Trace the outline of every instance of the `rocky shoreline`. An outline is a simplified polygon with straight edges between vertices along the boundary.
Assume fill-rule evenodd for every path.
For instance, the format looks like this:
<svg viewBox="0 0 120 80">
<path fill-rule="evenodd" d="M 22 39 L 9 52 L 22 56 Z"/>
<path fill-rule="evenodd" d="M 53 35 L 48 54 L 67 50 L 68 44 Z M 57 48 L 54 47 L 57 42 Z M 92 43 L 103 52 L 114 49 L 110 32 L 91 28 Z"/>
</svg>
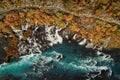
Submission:
<svg viewBox="0 0 120 80">
<path fill-rule="evenodd" d="M 120 15 L 119 11 L 120 9 L 120 5 L 119 7 L 120 1 L 118 0 L 86 0 L 56 0 L 58 1 L 52 0 L 47 0 L 49 1 L 43 0 L 1 0 L 0 3 L 0 64 L 2 64 L 5 62 L 9 63 L 12 62 L 17 61 L 22 56 L 33 54 L 41 54 L 50 48 L 57 44 L 63 44 L 64 42 L 70 44 L 74 44 L 81 47 L 85 49 L 85 55 L 94 55 L 102 56 L 106 59 L 110 58 L 114 59 L 115 64 L 120 62 L 119 56 L 120 58 L 120 18 L 119 20 Z M 111 70 L 103 70 L 99 72 L 91 72 L 87 74 L 74 77 L 77 78 L 81 78 L 84 80 L 88 78 L 91 79 L 96 79 L 105 80 L 103 79 L 109 80 L 109 77 L 112 77 Z M 58 60 L 63 58 L 63 56 L 61 55 L 57 55 L 56 57 Z M 9 77 L 13 75 L 8 75 L 4 77 Z M 118 80 L 113 78 L 112 78 L 111 80 Z"/>
<path fill-rule="evenodd" d="M 18 52 L 19 56 L 27 55 L 28 54 L 41 53 L 51 47 L 56 44 L 62 44 L 64 42 L 77 44 L 76 45 L 82 46 L 87 49 L 92 51 L 92 50 L 96 52 L 97 55 L 105 56 L 106 58 L 111 56 L 106 54 L 105 54 L 101 52 L 104 47 L 104 44 L 103 44 L 99 46 L 94 45 L 94 42 L 93 44 L 92 39 L 81 38 L 77 38 L 76 35 L 76 33 L 72 33 L 71 31 L 67 29 L 68 25 L 68 23 L 66 24 L 64 28 L 60 28 L 59 26 L 55 25 L 48 26 L 46 25 L 40 25 L 36 24 L 35 27 L 32 26 L 28 23 L 27 22 L 24 26 L 23 24 L 19 30 L 14 28 L 15 27 L 11 27 L 12 30 L 18 38 L 19 40 L 19 42 L 17 46 L 18 48 Z M 26 40 L 23 40 L 23 32 L 27 31 L 29 28 L 32 32 L 31 36 L 27 37 Z M 16 60 L 16 58 L 11 58 L 12 56 L 8 59 L 7 63 L 8 62 L 10 62 Z M 6 37 L 9 38 L 9 36 Z"/>
<path fill-rule="evenodd" d="M 34 28 L 33 29 L 32 35 L 29 37 L 28 37 L 26 41 L 23 41 L 21 37 L 22 37 L 21 34 L 22 35 L 22 31 L 25 31 L 23 30 L 25 29 L 21 30 L 21 33 L 18 32 L 20 31 L 16 32 L 16 35 L 18 35 L 20 36 L 18 36 L 20 41 L 19 40 L 18 47 L 19 55 L 23 55 L 37 53 L 41 53 L 50 47 L 51 47 L 56 44 L 62 44 L 64 42 L 70 43 L 74 43 L 74 44 L 82 46 L 86 48 L 87 49 L 92 49 L 98 52 L 96 53 L 99 55 L 104 55 L 104 54 L 100 52 L 104 46 L 102 45 L 98 47 L 96 47 L 92 41 L 92 39 L 88 40 L 84 38 L 82 39 L 83 38 L 78 39 L 80 38 L 76 38 L 76 34 L 71 33 L 68 29 L 67 31 L 67 25 L 63 28 L 61 28 L 55 25 L 47 26 L 43 25 L 41 26 L 36 24 Z M 15 31 L 14 29 L 13 31 Z M 109 57 L 108 55 L 107 57 Z"/>
<path fill-rule="evenodd" d="M 73 1 L 75 0 L 67 1 L 63 0 L 53 1 L 38 1 L 36 4 L 36 0 L 32 2 L 30 1 L 26 2 L 22 0 L 20 1 L 1 1 L 2 6 L 1 4 L 0 19 L 0 39 L 1 37 L 0 43 L 5 50 L 7 54 L 4 61 L 8 62 L 13 59 L 18 59 L 20 55 L 24 54 L 26 54 L 21 52 L 22 49 L 20 47 L 21 46 L 27 47 L 28 46 L 33 50 L 34 47 L 39 46 L 36 41 L 33 38 L 40 40 L 41 42 L 38 41 L 41 46 L 42 43 L 44 47 L 44 48 L 39 50 L 39 47 L 37 52 L 41 52 L 48 48 L 54 44 L 58 43 L 62 43 L 57 39 L 56 41 L 53 37 L 50 38 L 55 42 L 51 42 L 48 37 L 52 34 L 48 34 L 44 33 L 47 32 L 48 28 L 43 28 L 40 33 L 33 33 L 33 31 L 36 32 L 35 29 L 36 27 L 47 26 L 58 26 L 55 28 L 61 28 L 61 31 L 53 32 L 56 34 L 51 36 L 55 36 L 57 36 L 54 38 L 58 38 L 69 43 L 74 43 L 81 46 L 95 50 L 100 56 L 102 49 L 104 49 L 109 50 L 115 48 L 120 48 L 120 40 L 119 19 L 114 16 L 119 16 L 118 10 L 119 5 L 119 1 L 110 1 L 112 2 L 106 1 L 89 1 L 89 3 L 86 1 Z M 30 44 L 29 39 L 33 41 L 35 43 L 31 43 Z M 47 39 L 44 38 L 39 35 L 44 35 Z M 31 46 L 33 44 L 36 43 L 33 48 Z M 5 5 L 7 5 L 10 7 L 5 8 Z M 90 5 L 94 3 L 94 7 Z M 104 3 L 109 5 L 103 5 L 103 3 Z M 109 10 L 104 10 L 104 8 L 108 9 Z M 28 45 L 27 46 L 22 45 L 24 44 Z M 29 50 L 28 48 L 24 51 Z M 40 39 L 35 37 L 40 37 Z M 19 2 L 20 4 L 16 3 Z M 31 53 L 30 51 L 27 52 Z M 101 6 L 101 7 L 98 6 L 102 5 Z M 46 35 L 50 35 L 48 36 L 46 36 Z M 19 46 L 19 50 L 18 47 L 18 45 Z M 70 5 L 75 5 L 73 6 Z M 112 8 L 110 7 L 113 6 Z"/>
<path fill-rule="evenodd" d="M 42 54 L 42 52 L 43 52 L 56 44 L 61 44 L 65 42 L 69 44 L 74 44 L 82 47 L 86 50 L 82 52 L 86 52 L 87 53 L 83 55 L 95 55 L 93 54 L 100 56 L 102 56 L 107 59 L 112 57 L 110 56 L 113 56 L 112 58 L 114 59 L 117 58 L 112 55 L 113 54 L 106 54 L 106 51 L 103 49 L 103 45 L 102 45 L 98 47 L 96 47 L 92 41 L 92 39 L 89 39 L 89 40 L 85 38 L 77 38 L 75 33 L 70 33 L 72 32 L 67 29 L 68 24 L 65 24 L 67 25 L 63 28 L 58 27 L 60 26 L 54 25 L 47 26 L 45 25 L 40 25 L 36 24 L 35 27 L 30 26 L 27 22 L 25 26 L 21 26 L 21 28 L 19 31 L 17 28 L 17 30 L 13 27 L 12 26 L 12 30 L 19 39 L 19 41 L 18 46 L 17 44 L 19 56 L 23 56 L 33 54 Z M 76 76 L 75 75 L 75 80 L 80 79 L 84 80 L 85 79 L 97 79 L 95 80 L 99 79 L 101 80 L 105 78 L 107 80 L 109 80 L 111 76 L 112 78 L 113 73 L 112 73 L 111 69 L 105 69 L 107 70 L 102 70 L 98 72 L 91 72 L 89 73 Z M 30 36 L 25 40 L 23 40 L 23 32 L 29 30 L 27 29 L 31 29 L 32 31 L 32 35 Z M 63 56 L 61 55 L 57 55 L 56 57 L 58 60 L 63 58 Z M 9 62 L 15 61 L 16 59 L 12 58 L 14 59 L 10 59 Z M 3 58 L 4 57 L 0 58 L 3 59 Z M 4 62 L 3 60 L 2 63 Z M 1 48 L 0 50 L 2 50 Z M 103 53 L 104 51 L 105 53 Z M 89 53 L 91 54 L 88 54 Z M 113 78 L 114 80 L 114 77 Z"/>
</svg>

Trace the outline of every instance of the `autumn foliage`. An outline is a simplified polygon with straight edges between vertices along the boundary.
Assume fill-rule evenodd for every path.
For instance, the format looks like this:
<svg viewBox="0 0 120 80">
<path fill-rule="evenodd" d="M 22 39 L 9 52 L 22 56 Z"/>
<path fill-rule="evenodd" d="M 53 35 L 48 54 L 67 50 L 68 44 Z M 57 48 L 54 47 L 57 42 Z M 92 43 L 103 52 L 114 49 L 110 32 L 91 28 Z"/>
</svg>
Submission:
<svg viewBox="0 0 120 80">
<path fill-rule="evenodd" d="M 0 6 L 3 11 L 11 10 L 9 9 L 12 7 L 17 8 L 19 9 L 12 10 L 7 13 L 6 14 L 3 18 L 0 18 L 1 19 L 0 24 L 0 28 L 1 32 L 0 33 L 0 37 L 5 36 L 3 33 L 3 32 L 12 35 L 12 39 L 9 42 L 9 44 L 7 48 L 6 49 L 8 55 L 6 58 L 7 61 L 8 57 L 12 55 L 13 56 L 17 58 L 19 56 L 17 47 L 19 40 L 15 35 L 11 29 L 11 27 L 13 27 L 18 30 L 21 29 L 21 25 L 25 25 L 26 22 L 30 24 L 33 28 L 36 24 L 39 25 L 57 25 L 62 28 L 65 27 L 66 23 L 68 23 L 68 25 L 67 29 L 71 31 L 73 33 L 77 34 L 77 38 L 83 38 L 92 39 L 93 43 L 97 46 L 98 46 L 102 43 L 106 42 L 108 39 L 108 37 L 111 37 L 109 45 L 105 48 L 111 49 L 112 48 L 120 48 L 120 31 L 119 26 L 117 23 L 117 21 L 119 21 L 120 14 L 119 10 L 120 10 L 119 6 L 120 2 L 115 0 L 71 0 L 50 0 L 50 4 L 48 0 L 28 0 L 29 4 L 30 5 L 34 6 L 35 5 L 50 6 L 51 4 L 54 5 L 59 3 L 65 5 L 60 6 L 60 9 L 62 6 L 62 9 L 56 10 L 59 8 L 53 7 L 56 9 L 49 9 L 32 7 L 28 8 L 24 7 L 28 4 L 25 2 L 25 0 L 3 0 L 0 2 Z M 30 35 L 31 37 L 32 32 L 29 28 L 27 31 L 23 32 L 23 40 L 26 40 Z M 108 20 L 111 19 L 115 20 L 116 21 Z M 22 9 L 18 7 L 22 7 L 24 9 Z M 4 13 L 5 12 L 0 12 L 0 13 Z"/>
</svg>

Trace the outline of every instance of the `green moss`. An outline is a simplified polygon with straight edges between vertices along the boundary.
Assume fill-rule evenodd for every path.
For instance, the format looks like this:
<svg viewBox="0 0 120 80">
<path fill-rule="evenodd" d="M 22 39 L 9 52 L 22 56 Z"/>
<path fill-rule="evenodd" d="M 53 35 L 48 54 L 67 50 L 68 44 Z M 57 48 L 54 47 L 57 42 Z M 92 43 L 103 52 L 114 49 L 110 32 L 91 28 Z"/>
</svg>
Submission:
<svg viewBox="0 0 120 80">
<path fill-rule="evenodd" d="M 73 3 L 73 0 L 64 0 L 64 1 L 66 8 L 67 9 L 71 8 L 71 4 Z"/>
<path fill-rule="evenodd" d="M 57 15 L 56 16 L 60 19 L 64 18 L 63 17 L 63 14 L 59 12 L 55 14 Z"/>
<path fill-rule="evenodd" d="M 110 1 L 108 0 L 100 0 L 99 2 L 103 4 L 106 4 Z"/>
<path fill-rule="evenodd" d="M 18 30 L 22 29 L 21 28 L 21 26 L 15 26 L 14 28 Z"/>
<path fill-rule="evenodd" d="M 118 36 L 120 36 L 120 29 L 116 31 Z"/>
<path fill-rule="evenodd" d="M 0 2 L 0 7 L 3 8 L 4 7 L 4 3 Z"/>
</svg>

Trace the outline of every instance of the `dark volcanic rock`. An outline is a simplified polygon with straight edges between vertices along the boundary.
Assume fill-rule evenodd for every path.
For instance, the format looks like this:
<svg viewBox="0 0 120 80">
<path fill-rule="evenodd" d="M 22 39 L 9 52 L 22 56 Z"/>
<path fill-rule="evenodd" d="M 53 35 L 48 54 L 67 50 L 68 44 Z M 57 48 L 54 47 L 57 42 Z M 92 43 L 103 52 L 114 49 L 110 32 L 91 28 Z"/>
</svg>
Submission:
<svg viewBox="0 0 120 80">
<path fill-rule="evenodd" d="M 41 53 L 47 49 L 55 44 L 62 44 L 63 42 L 72 43 L 73 43 L 82 47 L 86 48 L 88 50 L 83 51 L 87 53 L 88 52 L 92 53 L 93 51 L 93 53 L 99 49 L 97 49 L 95 48 L 93 42 L 92 44 L 92 40 L 89 40 L 89 43 L 88 40 L 84 38 L 82 39 L 80 39 L 76 38 L 76 34 L 66 29 L 67 25 L 65 28 L 61 28 L 55 25 L 48 26 L 44 25 L 40 26 L 42 25 L 36 25 L 33 29 L 32 27 L 32 32 L 33 30 L 32 36 L 28 37 L 26 41 L 22 41 L 22 40 L 19 42 L 18 47 L 19 55 L 24 55 L 34 53 Z"/>
<path fill-rule="evenodd" d="M 3 63 L 6 56 L 7 55 L 6 52 L 2 46 L 0 44 L 0 64 Z"/>
<path fill-rule="evenodd" d="M 41 53 L 45 50 L 49 48 L 49 47 L 54 45 L 55 44 L 61 44 L 62 42 L 62 38 L 59 34 L 59 31 L 62 29 L 56 26 L 48 26 L 50 27 L 46 26 L 39 26 L 37 25 L 33 31 L 33 32 L 32 36 L 27 39 L 27 41 L 20 41 L 19 45 L 18 43 L 19 50 L 18 50 L 20 55 L 22 55 L 34 53 Z"/>
<path fill-rule="evenodd" d="M 18 60 L 19 59 L 11 55 L 7 57 L 7 61 L 5 62 L 13 62 Z"/>
</svg>

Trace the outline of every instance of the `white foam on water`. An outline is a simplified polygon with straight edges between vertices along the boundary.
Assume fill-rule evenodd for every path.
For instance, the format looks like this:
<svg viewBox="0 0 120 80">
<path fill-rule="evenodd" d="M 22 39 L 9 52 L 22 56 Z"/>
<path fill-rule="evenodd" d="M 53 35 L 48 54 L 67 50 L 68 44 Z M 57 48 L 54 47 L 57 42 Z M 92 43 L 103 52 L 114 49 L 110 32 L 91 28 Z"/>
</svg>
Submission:
<svg viewBox="0 0 120 80">
<path fill-rule="evenodd" d="M 77 44 L 81 45 L 85 45 L 87 40 L 88 39 L 85 39 Z"/>
<path fill-rule="evenodd" d="M 34 54 L 29 54 L 31 55 L 21 56 L 19 61 L 9 63 L 5 64 L 7 63 L 1 65 L 0 71 L 0 75 L 9 74 L 13 74 L 15 76 L 20 76 L 21 75 L 22 76 L 25 70 L 35 63 L 35 61 L 38 59 L 38 55 Z"/>
<path fill-rule="evenodd" d="M 94 46 L 92 39 L 90 39 L 90 43 L 89 43 L 84 47 L 89 48 L 93 48 Z"/>
<path fill-rule="evenodd" d="M 0 73 L 1 75 L 8 74 L 12 74 L 16 76 L 17 75 L 22 75 L 26 69 L 27 69 L 34 64 L 36 64 L 38 59 L 41 59 L 41 61 L 39 61 L 42 66 L 46 66 L 44 65 L 47 64 L 53 61 L 54 62 L 55 62 L 54 64 L 60 68 L 63 68 L 72 72 L 73 71 L 75 70 L 81 72 L 90 72 L 103 70 L 107 70 L 108 68 L 107 62 L 108 64 L 110 60 L 111 61 L 110 57 L 102 56 L 96 58 L 90 57 L 89 56 L 85 58 L 80 57 L 79 59 L 75 59 L 77 58 L 68 53 L 68 55 L 66 57 L 68 56 L 69 58 L 63 58 L 64 54 L 60 53 L 59 53 L 56 51 L 48 52 L 48 55 L 51 54 L 50 56 L 43 55 L 41 54 L 33 54 L 32 52 L 33 50 L 37 52 L 40 52 L 41 53 L 40 49 L 37 47 L 42 45 L 40 45 L 36 42 L 34 41 L 36 41 L 34 37 L 33 38 L 33 39 L 28 38 L 29 43 L 30 43 L 34 42 L 32 46 L 29 50 L 31 54 L 25 56 L 21 56 L 19 61 L 18 62 L 14 62 L 9 64 L 10 63 L 6 64 L 6 63 L 0 66 L 1 67 L 0 69 Z M 55 44 L 62 44 L 63 40 L 61 36 L 57 33 L 62 29 L 60 29 L 54 26 L 49 26 L 51 27 L 45 26 L 46 37 L 45 37 L 47 41 L 50 41 L 50 44 L 48 45 L 53 46 Z M 85 45 L 87 40 L 88 39 L 85 39 L 77 44 L 81 45 Z M 24 53 L 26 50 L 24 51 L 25 48 L 27 48 L 23 46 L 25 45 L 22 45 L 20 50 L 23 50 Z M 29 25 L 27 24 L 25 24 L 27 25 L 22 28 L 25 30 L 27 29 Z M 93 47 L 93 44 L 89 44 L 85 47 Z M 99 56 L 100 54 L 104 54 L 99 51 L 96 54 Z M 39 27 L 37 26 L 33 32 L 33 35 L 34 33 Z M 18 31 L 14 29 L 14 32 L 16 32 L 16 34 L 22 31 Z M 53 35 L 52 31 L 55 27 L 55 32 Z M 74 35 L 73 38 L 74 40 L 76 37 L 76 35 Z M 104 63 L 99 65 L 98 64 L 98 63 Z M 66 60 L 69 59 L 71 60 L 69 61 L 70 60 Z M 32 69 L 35 70 L 35 69 L 36 68 Z M 111 74 L 112 73 L 108 74 L 111 75 Z M 22 38 L 21 36 L 20 39 Z M 70 56 L 71 55 L 71 57 L 70 57 L 69 54 Z M 73 58 L 71 59 L 70 59 L 70 58 Z"/>
<path fill-rule="evenodd" d="M 26 30 L 25 31 L 30 27 L 30 24 L 28 23 L 24 24 L 26 25 L 21 25 L 22 30 Z"/>
<path fill-rule="evenodd" d="M 100 71 L 99 72 L 102 70 L 107 70 L 108 68 L 107 64 L 102 64 L 104 65 L 97 66 L 98 62 L 102 62 L 105 63 L 102 61 L 106 61 L 106 59 L 101 57 L 95 58 L 89 57 L 89 56 L 86 58 L 81 58 L 77 60 L 74 60 L 70 62 L 67 62 L 66 59 L 63 58 L 62 60 L 58 60 L 54 55 L 61 55 L 59 54 L 63 55 L 62 54 L 55 51 L 51 51 L 53 52 L 49 53 L 53 55 L 51 57 L 50 54 L 48 58 L 50 59 L 50 61 L 48 60 L 49 61 L 45 60 L 45 62 L 50 63 L 48 62 L 54 61 L 55 62 L 57 67 L 66 69 L 67 70 L 72 71 L 77 70 L 79 72 L 84 72 L 82 73 L 87 72 L 91 72 L 98 71 L 96 72 Z M 44 58 L 42 59 L 47 59 L 47 58 L 48 57 Z"/>
<path fill-rule="evenodd" d="M 22 30 L 19 30 L 15 29 L 12 25 L 11 27 L 13 31 L 14 33 L 15 31 L 16 37 L 17 35 L 20 41 L 23 37 L 23 35 Z"/>
<path fill-rule="evenodd" d="M 99 55 L 103 53 L 99 51 L 98 52 L 97 50 L 97 55 Z"/>
<path fill-rule="evenodd" d="M 1 68 L 6 65 L 9 64 L 5 62 L 1 64 L 0 63 L 0 68 Z"/>
<path fill-rule="evenodd" d="M 47 25 L 45 28 L 45 32 L 47 33 L 46 36 L 47 34 L 46 40 L 50 41 L 50 44 L 48 45 L 53 46 L 55 44 L 56 44 L 60 43 L 60 45 L 63 41 L 62 37 L 57 33 L 62 29 L 57 29 L 57 27 L 53 26 L 48 27 Z M 55 32 L 56 33 L 52 34 L 52 31 L 51 33 L 52 29 L 53 29 L 56 28 Z"/>
<path fill-rule="evenodd" d="M 74 40 L 76 40 L 76 38 L 77 34 L 76 33 L 73 37 Z"/>
</svg>

